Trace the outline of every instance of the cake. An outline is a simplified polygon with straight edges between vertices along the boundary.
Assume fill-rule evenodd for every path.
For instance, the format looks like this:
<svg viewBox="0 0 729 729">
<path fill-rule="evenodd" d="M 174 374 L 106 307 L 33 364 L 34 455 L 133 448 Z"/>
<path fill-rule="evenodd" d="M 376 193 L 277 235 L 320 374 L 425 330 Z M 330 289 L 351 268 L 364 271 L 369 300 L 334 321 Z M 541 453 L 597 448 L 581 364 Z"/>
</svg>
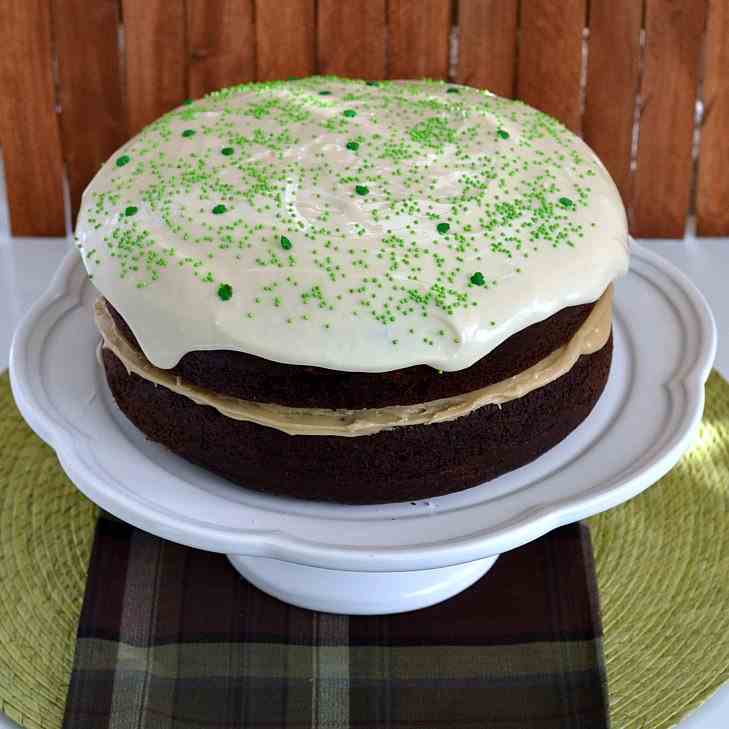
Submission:
<svg viewBox="0 0 729 729">
<path fill-rule="evenodd" d="M 110 158 L 84 192 L 75 240 L 99 297 L 95 312 L 106 379 L 118 407 L 149 439 L 243 487 L 291 497 L 359 504 L 425 499 L 472 487 L 529 463 L 567 437 L 591 412 L 606 384 L 611 362 L 613 282 L 628 269 L 629 245 L 625 212 L 611 176 L 588 146 L 556 120 L 524 104 L 469 87 L 433 81 L 359 81 L 328 77 L 235 86 L 188 102 L 152 123 Z"/>
</svg>

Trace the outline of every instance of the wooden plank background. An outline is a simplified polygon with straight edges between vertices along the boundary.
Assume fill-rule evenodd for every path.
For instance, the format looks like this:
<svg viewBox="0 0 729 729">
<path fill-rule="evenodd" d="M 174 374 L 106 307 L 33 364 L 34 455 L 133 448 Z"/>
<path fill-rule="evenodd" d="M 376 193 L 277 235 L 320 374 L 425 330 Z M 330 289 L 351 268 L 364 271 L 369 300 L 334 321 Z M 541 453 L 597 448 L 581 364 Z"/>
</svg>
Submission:
<svg viewBox="0 0 729 729">
<path fill-rule="evenodd" d="M 589 48 L 584 115 L 582 121 L 582 132 L 585 140 L 599 156 L 613 177 L 626 205 L 631 202 L 631 157 L 634 121 L 640 74 L 642 6 L 634 0 L 591 0 L 589 24 Z"/>
<path fill-rule="evenodd" d="M 184 3 L 161 0 L 122 0 L 126 78 L 126 95 L 128 134 L 133 135 L 167 111 L 182 103 L 188 95 L 186 37 L 186 16 Z"/>
<path fill-rule="evenodd" d="M 518 12 L 519 8 L 517 0 L 461 0 L 458 7 L 459 42 L 457 72 L 456 80 L 460 83 L 490 90 L 501 96 L 513 98 L 515 93 L 517 46 Z"/>
<path fill-rule="evenodd" d="M 42 0 L 3 0 L 3 18 L 0 27 L 0 137 L 3 154 L 12 232 L 16 235 L 64 235 L 66 230 L 64 208 L 62 151 L 55 105 L 52 60 L 50 5 Z"/>
<path fill-rule="evenodd" d="M 582 37 L 586 16 L 586 0 L 529 0 L 522 3 L 519 53 L 518 60 L 517 96 L 533 106 L 561 120 L 565 125 L 576 133 L 580 133 L 581 121 Z"/>
<path fill-rule="evenodd" d="M 189 51 L 189 97 L 196 98 L 219 88 L 255 80 L 256 76 L 255 36 L 253 0 L 187 0 L 187 35 Z"/>
<path fill-rule="evenodd" d="M 698 184 L 696 209 L 698 235 L 719 236 L 729 234 L 729 4 L 724 0 L 711 0 L 708 11 L 703 94 L 704 110 L 701 138 L 701 151 L 698 169 Z"/>
<path fill-rule="evenodd" d="M 257 79 L 261 81 L 294 77 L 303 77 L 316 73 L 316 5 L 314 0 L 285 0 L 281 2 L 270 2 L 270 0 L 256 0 Z"/>
<path fill-rule="evenodd" d="M 317 24 L 318 52 L 318 73 L 378 79 L 386 77 L 386 41 L 387 25 L 386 0 L 319 0 Z"/>
<path fill-rule="evenodd" d="M 646 0 L 646 37 L 644 70 L 641 88 L 641 107 L 637 164 L 633 205 L 633 230 L 635 235 L 645 237 L 683 237 L 689 210 L 693 162 L 692 153 L 695 105 L 697 95 L 701 44 L 705 23 L 705 3 L 697 0 Z"/>
<path fill-rule="evenodd" d="M 127 138 L 127 127 L 122 99 L 122 94 L 118 30 L 119 8 L 117 0 L 96 0 L 91 7 L 86 0 L 53 0 L 53 23 L 59 71 L 59 92 L 62 141 L 69 183 L 71 209 L 74 222 L 79 207 L 83 190 L 102 164 Z"/>
<path fill-rule="evenodd" d="M 4 0 L 0 37 L 0 139 L 7 182 L 12 232 L 21 235 L 61 235 L 65 230 L 63 178 L 67 177 L 73 218 L 85 186 L 101 164 L 125 139 L 188 97 L 198 97 L 216 88 L 246 81 L 296 77 L 319 73 L 368 78 L 440 78 L 490 89 L 499 94 L 518 97 L 556 117 L 585 138 L 609 168 L 629 210 L 632 232 L 639 236 L 683 236 L 689 213 L 695 210 L 699 235 L 729 235 L 729 44 L 729 4 L 723 0 L 445 0 L 97 0 Z M 697 101 L 704 103 L 703 118 L 694 114 Z"/>
<path fill-rule="evenodd" d="M 388 0 L 388 51 L 389 55 L 388 74 L 389 78 L 448 78 L 449 64 L 449 42 L 452 9 L 450 0 Z"/>
</svg>

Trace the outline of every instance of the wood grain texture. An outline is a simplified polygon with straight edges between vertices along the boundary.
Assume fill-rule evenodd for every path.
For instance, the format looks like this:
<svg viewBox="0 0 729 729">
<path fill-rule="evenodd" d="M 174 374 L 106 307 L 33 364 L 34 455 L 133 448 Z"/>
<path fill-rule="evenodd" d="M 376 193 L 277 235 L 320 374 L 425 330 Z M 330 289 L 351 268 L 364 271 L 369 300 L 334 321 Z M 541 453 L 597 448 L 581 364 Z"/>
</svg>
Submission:
<svg viewBox="0 0 729 729">
<path fill-rule="evenodd" d="M 641 90 L 642 104 L 639 128 L 639 141 L 634 189 L 632 233 L 637 236 L 683 238 L 689 208 L 692 171 L 692 142 L 701 45 L 705 22 L 705 0 L 646 0 L 646 38 L 644 70 Z"/>
<path fill-rule="evenodd" d="M 582 123 L 583 137 L 603 161 L 620 190 L 624 202 L 627 206 L 631 201 L 630 174 L 631 148 L 640 69 L 640 35 L 642 20 L 642 6 L 634 0 L 591 0 L 589 47 L 585 108 Z"/>
<path fill-rule="evenodd" d="M 710 0 L 709 4 L 705 45 L 705 65 L 703 87 L 704 111 L 698 172 L 698 183 L 696 207 L 697 219 L 697 233 L 702 236 L 729 236 L 729 4 L 724 0 Z"/>
<path fill-rule="evenodd" d="M 136 134 L 140 129 L 179 104 L 187 97 L 187 76 L 186 23 L 185 4 L 176 0 L 122 0 L 126 67 L 126 94 L 129 134 Z"/>
<path fill-rule="evenodd" d="M 388 0 L 388 77 L 393 78 L 448 78 L 449 64 L 449 42 L 452 8 L 450 0 Z"/>
<path fill-rule="evenodd" d="M 63 165 L 60 136 L 55 105 L 52 64 L 51 23 L 50 4 L 45 0 L 3 0 L 0 25 L 0 139 L 3 153 L 12 234 L 24 236 L 66 235 L 63 186 Z"/>
<path fill-rule="evenodd" d="M 189 97 L 196 98 L 219 88 L 255 80 L 255 32 L 253 20 L 253 0 L 187 0 L 187 32 L 189 55 Z"/>
<path fill-rule="evenodd" d="M 513 98 L 515 92 L 518 4 L 517 0 L 459 0 L 459 55 L 456 79 L 460 83 L 488 89 L 501 96 Z"/>
<path fill-rule="evenodd" d="M 257 79 L 263 80 L 285 79 L 291 77 L 303 77 L 316 73 L 316 9 L 314 0 L 256 0 L 255 8 L 257 49 Z"/>
<path fill-rule="evenodd" d="M 386 73 L 386 0 L 319 0 L 317 21 L 318 47 L 318 69 L 320 73 L 359 78 L 382 79 Z"/>
<path fill-rule="evenodd" d="M 118 38 L 119 6 L 117 0 L 97 0 L 91 5 L 85 0 L 53 0 L 53 26 L 59 66 L 59 93 L 61 108 L 61 130 L 70 191 L 72 214 L 75 221 L 83 192 L 87 184 L 110 155 L 126 140 L 126 122 L 122 100 Z"/>
<path fill-rule="evenodd" d="M 557 2 L 550 0 L 529 0 L 521 4 L 521 24 L 517 80 L 517 95 L 527 103 L 557 118 L 573 131 L 579 134 L 581 127 L 581 75 L 582 35 L 586 18 L 586 0 L 564 0 Z"/>
</svg>

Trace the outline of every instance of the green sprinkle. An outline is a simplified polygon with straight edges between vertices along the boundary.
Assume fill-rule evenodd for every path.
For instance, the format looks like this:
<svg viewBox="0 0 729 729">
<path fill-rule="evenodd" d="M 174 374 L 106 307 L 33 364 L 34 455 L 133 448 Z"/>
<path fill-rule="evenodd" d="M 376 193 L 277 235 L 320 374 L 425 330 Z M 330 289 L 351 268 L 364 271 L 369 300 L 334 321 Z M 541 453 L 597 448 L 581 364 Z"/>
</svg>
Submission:
<svg viewBox="0 0 729 729">
<path fill-rule="evenodd" d="M 357 151 L 359 148 L 359 143 L 354 141 L 351 141 L 346 144 L 346 148 L 352 151 Z"/>
<path fill-rule="evenodd" d="M 193 99 L 187 98 L 189 99 L 185 99 L 183 102 L 184 105 L 189 105 L 193 104 Z"/>
<path fill-rule="evenodd" d="M 460 89 L 459 89 L 456 87 L 450 87 L 447 89 L 447 93 L 460 93 Z"/>
<path fill-rule="evenodd" d="M 475 272 L 470 278 L 471 283 L 477 286 L 483 286 L 485 283 L 485 278 L 481 272 Z"/>
<path fill-rule="evenodd" d="M 293 245 L 291 241 L 285 236 L 281 236 L 280 240 L 280 244 L 281 246 L 284 250 L 288 250 L 292 249 Z"/>
<path fill-rule="evenodd" d="M 130 217 L 134 215 L 138 212 L 138 208 L 135 206 L 129 206 L 125 209 L 124 214 L 125 216 Z"/>
<path fill-rule="evenodd" d="M 369 188 L 363 185 L 357 185 L 355 188 L 356 193 L 359 195 L 364 196 L 368 194 L 369 192 Z"/>
<path fill-rule="evenodd" d="M 573 202 L 570 198 L 566 197 L 561 197 L 560 199 L 559 197 L 559 202 L 562 206 L 566 208 L 570 208 L 573 207 L 574 203 Z"/>
<path fill-rule="evenodd" d="M 224 283 L 219 286 L 217 293 L 220 299 L 224 301 L 227 301 L 231 299 L 233 291 L 231 284 Z"/>
<path fill-rule="evenodd" d="M 233 147 L 225 147 L 221 149 L 221 153 L 226 156 L 230 156 L 234 154 L 235 151 Z"/>
<path fill-rule="evenodd" d="M 511 136 L 509 134 L 506 130 L 500 129 L 497 131 L 497 135 L 502 139 L 507 139 Z"/>
<path fill-rule="evenodd" d="M 321 95 L 324 96 L 331 95 L 332 92 L 329 90 L 322 90 L 318 92 L 320 96 Z"/>
<path fill-rule="evenodd" d="M 443 223 L 439 223 L 436 227 L 438 233 L 443 234 L 447 233 L 449 230 L 450 226 L 448 223 L 442 222 Z"/>
<path fill-rule="evenodd" d="M 356 116 L 357 112 L 356 111 L 351 109 L 347 109 L 342 112 L 345 117 L 351 118 Z"/>
<path fill-rule="evenodd" d="M 129 155 L 124 154 L 117 158 L 116 163 L 117 167 L 121 167 L 129 163 L 131 159 Z"/>
<path fill-rule="evenodd" d="M 368 81 L 366 81 L 366 85 L 371 86 L 379 86 L 379 82 L 378 81 L 370 80 Z"/>
<path fill-rule="evenodd" d="M 213 214 L 218 215 L 223 214 L 227 212 L 227 207 L 223 204 L 219 204 L 214 207 L 213 206 L 212 212 Z"/>
<path fill-rule="evenodd" d="M 192 129 L 187 129 L 182 132 L 182 136 L 186 138 L 188 138 L 194 136 L 196 132 Z"/>
</svg>

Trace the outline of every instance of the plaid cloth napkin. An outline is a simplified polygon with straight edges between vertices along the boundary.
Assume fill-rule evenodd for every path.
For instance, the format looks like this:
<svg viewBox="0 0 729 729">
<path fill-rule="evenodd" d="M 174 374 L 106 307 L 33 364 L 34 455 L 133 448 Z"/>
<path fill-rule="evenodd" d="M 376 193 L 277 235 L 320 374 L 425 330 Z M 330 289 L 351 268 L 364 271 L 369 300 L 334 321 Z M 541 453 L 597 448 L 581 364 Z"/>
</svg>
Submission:
<svg viewBox="0 0 729 729">
<path fill-rule="evenodd" d="M 65 729 L 314 729 L 491 729 L 603 729 L 609 726 L 599 617 L 589 533 L 585 525 L 573 524 L 501 557 L 489 573 L 470 589 L 442 604 L 406 614 L 373 617 L 329 615 L 288 606 L 243 581 L 223 556 L 169 543 L 120 522 L 102 516 L 97 527 L 66 710 Z"/>
</svg>

